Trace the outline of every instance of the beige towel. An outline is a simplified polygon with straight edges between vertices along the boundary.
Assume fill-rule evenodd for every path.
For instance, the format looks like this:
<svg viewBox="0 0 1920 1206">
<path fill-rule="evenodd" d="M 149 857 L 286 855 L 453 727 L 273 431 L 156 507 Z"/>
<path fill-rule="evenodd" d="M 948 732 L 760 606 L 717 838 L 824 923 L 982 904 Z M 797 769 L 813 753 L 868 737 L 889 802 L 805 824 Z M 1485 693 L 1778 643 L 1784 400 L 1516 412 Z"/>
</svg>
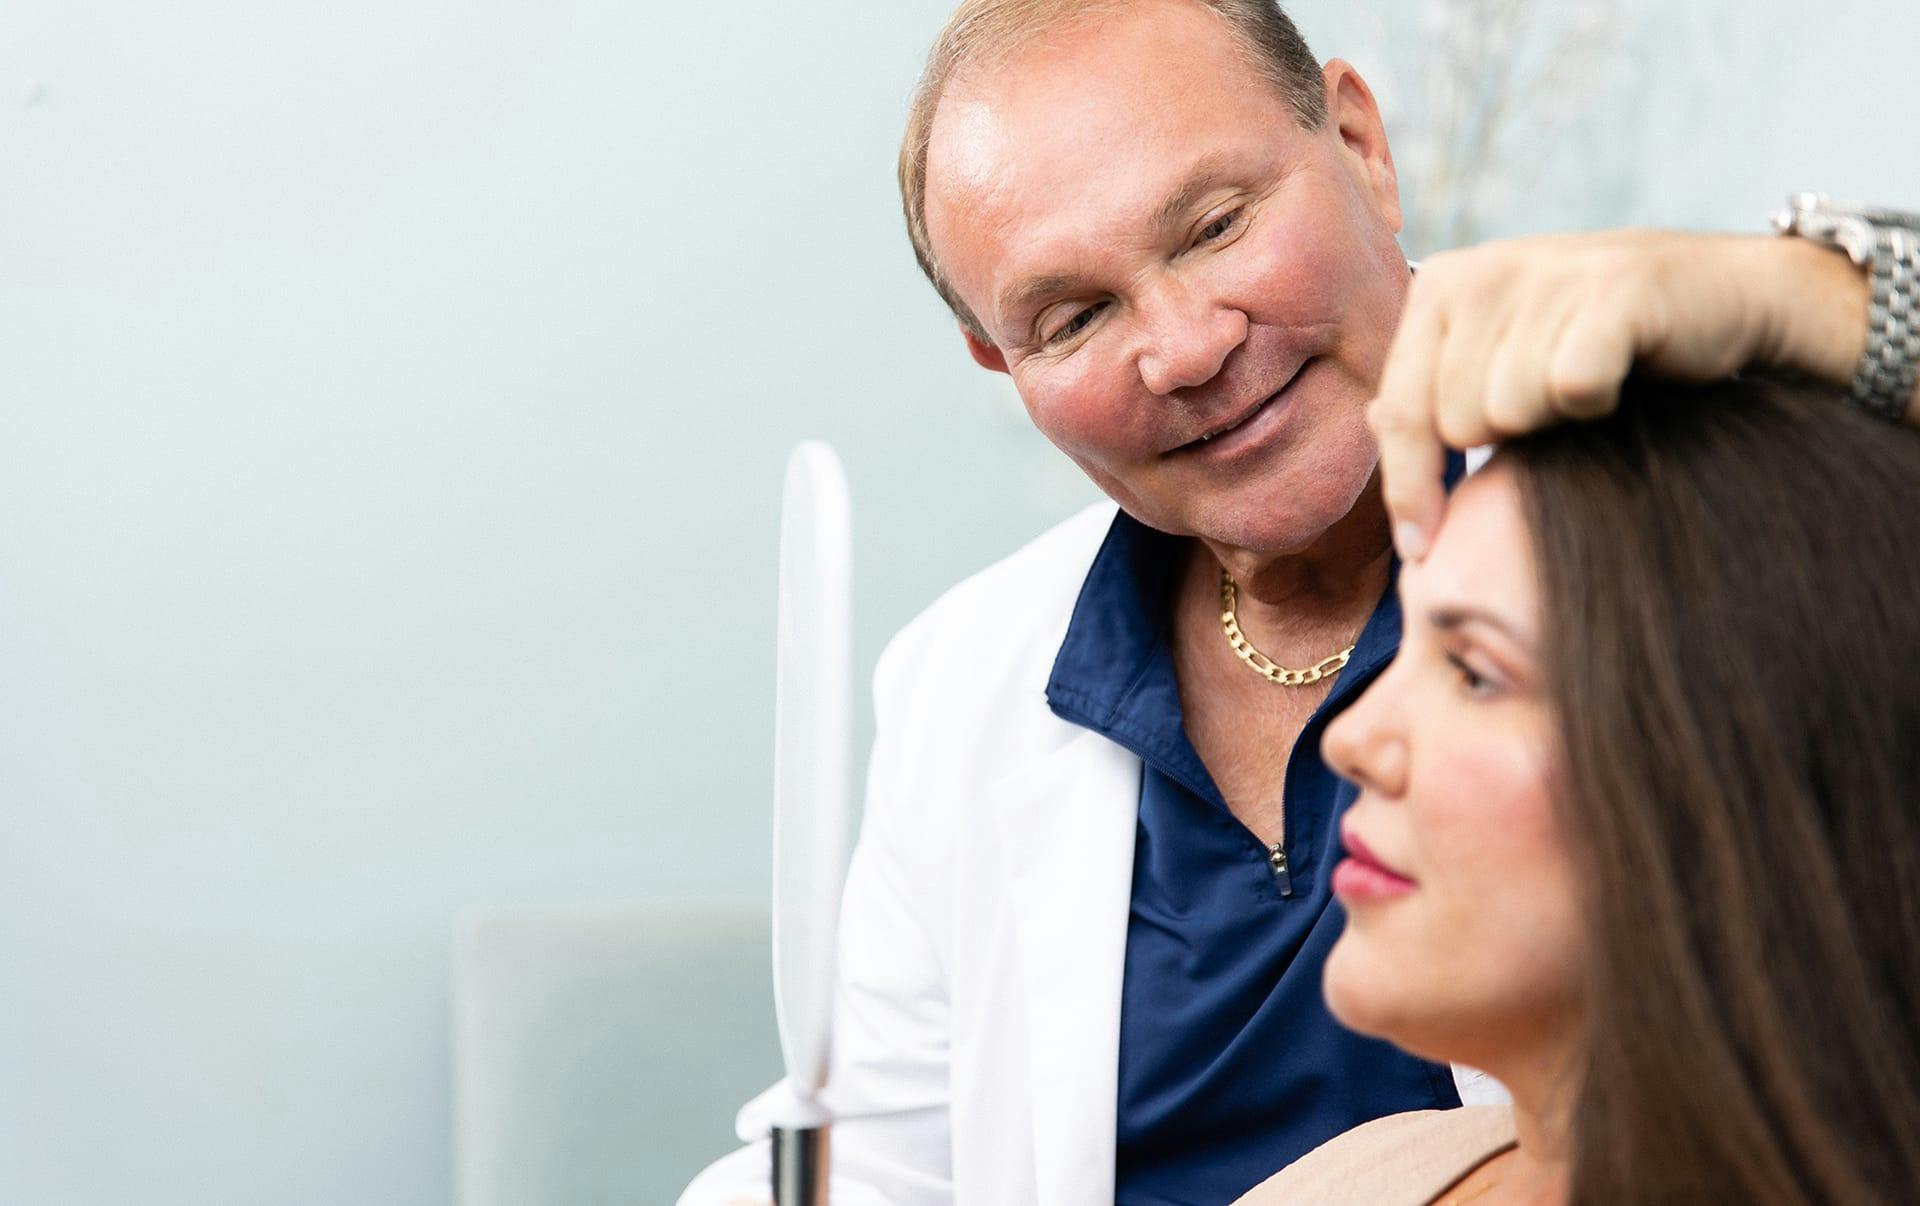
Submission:
<svg viewBox="0 0 1920 1206">
<path fill-rule="evenodd" d="M 1509 1106 L 1479 1106 L 1447 1110 L 1416 1111 L 1381 1118 L 1334 1138 L 1248 1192 L 1235 1206 L 1427 1206 L 1476 1166 L 1514 1145 L 1514 1128 Z"/>
</svg>

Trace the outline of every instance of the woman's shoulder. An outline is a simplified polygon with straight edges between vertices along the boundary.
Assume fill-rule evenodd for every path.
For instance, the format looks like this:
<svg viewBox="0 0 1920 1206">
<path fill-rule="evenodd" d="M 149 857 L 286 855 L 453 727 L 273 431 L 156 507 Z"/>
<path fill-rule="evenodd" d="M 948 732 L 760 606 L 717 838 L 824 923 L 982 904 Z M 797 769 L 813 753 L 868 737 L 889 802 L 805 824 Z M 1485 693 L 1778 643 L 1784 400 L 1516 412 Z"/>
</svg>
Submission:
<svg viewBox="0 0 1920 1206">
<path fill-rule="evenodd" d="M 1403 1113 L 1378 1119 L 1331 1139 L 1244 1195 L 1235 1206 L 1289 1206 L 1294 1203 L 1313 1203 L 1317 1206 L 1425 1206 L 1468 1171 L 1514 1143 L 1514 1129 L 1509 1106 L 1477 1106 Z"/>
</svg>

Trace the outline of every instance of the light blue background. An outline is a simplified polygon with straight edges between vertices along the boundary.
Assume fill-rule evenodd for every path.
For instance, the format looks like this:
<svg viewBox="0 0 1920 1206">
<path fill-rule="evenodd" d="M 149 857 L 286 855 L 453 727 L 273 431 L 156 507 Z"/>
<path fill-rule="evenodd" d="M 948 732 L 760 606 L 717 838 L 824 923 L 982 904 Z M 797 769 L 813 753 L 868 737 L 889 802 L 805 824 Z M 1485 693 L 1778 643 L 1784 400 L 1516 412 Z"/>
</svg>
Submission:
<svg viewBox="0 0 1920 1206">
<path fill-rule="evenodd" d="M 771 601 L 779 466 L 795 439 L 824 436 L 843 452 L 855 497 L 860 673 L 891 631 L 945 587 L 1093 496 L 1029 428 L 1004 382 L 973 369 L 905 246 L 892 173 L 905 99 L 946 1 L 693 5 L 577 0 L 28 1 L 0 7 L 0 1201 L 12 1203 L 439 1203 L 449 1200 L 448 950 L 453 918 L 469 907 L 762 902 L 768 869 Z M 1504 154 L 1545 174 L 1506 197 L 1489 231 L 1637 222 L 1751 228 L 1793 187 L 1920 205 L 1913 65 L 1920 5 L 1857 1 L 1625 4 L 1620 65 L 1569 125 L 1519 139 Z M 1378 83 L 1402 138 L 1427 116 L 1383 76 L 1418 57 L 1421 4 L 1293 6 L 1319 54 L 1352 56 Z M 707 1012 L 691 987 L 682 1013 L 644 1024 L 694 1028 Z"/>
</svg>

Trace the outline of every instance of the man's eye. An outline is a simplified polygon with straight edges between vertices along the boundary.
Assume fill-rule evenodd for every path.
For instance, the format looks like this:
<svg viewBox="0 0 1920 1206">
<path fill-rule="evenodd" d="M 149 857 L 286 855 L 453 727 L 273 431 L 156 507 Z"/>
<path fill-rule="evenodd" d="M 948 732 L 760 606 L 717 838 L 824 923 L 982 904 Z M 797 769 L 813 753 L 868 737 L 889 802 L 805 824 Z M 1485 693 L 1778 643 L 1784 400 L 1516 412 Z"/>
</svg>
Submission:
<svg viewBox="0 0 1920 1206">
<path fill-rule="evenodd" d="M 1199 234 L 1197 242 L 1209 242 L 1218 240 L 1234 228 L 1238 222 L 1241 212 L 1237 209 L 1220 216 L 1203 228 Z"/>
<path fill-rule="evenodd" d="M 1046 337 L 1046 345 L 1053 346 L 1063 342 L 1077 334 L 1087 326 L 1108 303 L 1102 302 L 1082 309 L 1064 324 Z"/>
</svg>

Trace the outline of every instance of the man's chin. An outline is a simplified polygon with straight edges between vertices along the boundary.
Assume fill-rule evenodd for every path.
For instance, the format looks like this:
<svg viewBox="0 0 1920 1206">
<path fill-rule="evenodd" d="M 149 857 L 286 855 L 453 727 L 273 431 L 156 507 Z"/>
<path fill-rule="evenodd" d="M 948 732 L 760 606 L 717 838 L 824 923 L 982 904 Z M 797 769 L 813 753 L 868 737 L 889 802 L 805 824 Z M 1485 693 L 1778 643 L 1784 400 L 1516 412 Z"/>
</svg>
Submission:
<svg viewBox="0 0 1920 1206">
<path fill-rule="evenodd" d="M 1272 556 L 1301 554 L 1316 548 L 1351 511 L 1366 483 L 1365 478 L 1354 484 L 1318 481 L 1290 487 L 1227 491 L 1217 498 L 1188 498 L 1177 511 L 1170 507 L 1162 523 L 1151 517 L 1142 517 L 1150 526 L 1201 539 L 1207 543 Z"/>
<path fill-rule="evenodd" d="M 1317 430 L 1299 444 L 1279 448 L 1242 472 L 1220 473 L 1177 472 L 1156 483 L 1156 497 L 1140 499 L 1144 509 L 1128 508 L 1152 527 L 1272 556 L 1309 551 L 1354 511 L 1368 489 L 1377 459 L 1377 448 L 1362 422 Z"/>
</svg>

